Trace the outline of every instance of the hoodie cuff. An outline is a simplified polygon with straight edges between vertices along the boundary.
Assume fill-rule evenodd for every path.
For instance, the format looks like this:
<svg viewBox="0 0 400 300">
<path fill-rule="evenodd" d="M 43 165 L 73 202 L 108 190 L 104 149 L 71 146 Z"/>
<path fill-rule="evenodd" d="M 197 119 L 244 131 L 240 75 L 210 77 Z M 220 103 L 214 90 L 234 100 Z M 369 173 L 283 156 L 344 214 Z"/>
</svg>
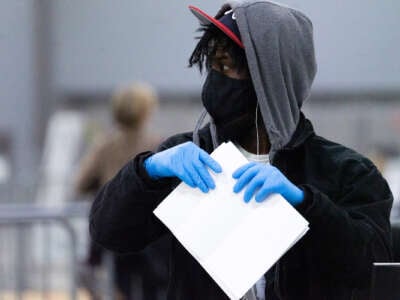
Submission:
<svg viewBox="0 0 400 300">
<path fill-rule="evenodd" d="M 157 190 L 162 189 L 169 186 L 174 183 L 174 178 L 166 178 L 154 179 L 150 177 L 145 168 L 144 163 L 146 159 L 154 154 L 154 152 L 148 151 L 140 153 L 133 159 L 133 167 L 136 172 L 146 187 L 151 190 Z"/>
<path fill-rule="evenodd" d="M 311 188 L 309 186 L 305 185 L 299 185 L 301 186 L 297 186 L 304 192 L 304 200 L 299 204 L 295 206 L 295 208 L 304 218 L 310 210 L 313 205 L 314 201 L 313 193 Z"/>
</svg>

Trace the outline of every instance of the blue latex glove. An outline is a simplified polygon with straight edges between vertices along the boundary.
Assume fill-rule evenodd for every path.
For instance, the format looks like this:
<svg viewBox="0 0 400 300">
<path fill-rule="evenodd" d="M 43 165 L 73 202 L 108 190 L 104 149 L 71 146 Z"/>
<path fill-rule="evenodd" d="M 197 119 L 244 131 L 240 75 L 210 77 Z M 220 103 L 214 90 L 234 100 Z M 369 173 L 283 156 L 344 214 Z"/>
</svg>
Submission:
<svg viewBox="0 0 400 300">
<path fill-rule="evenodd" d="M 146 170 L 151 178 L 156 179 L 164 177 L 177 177 L 190 186 L 194 188 L 198 187 L 202 192 L 207 193 L 211 189 L 215 189 L 215 184 L 208 171 L 207 167 L 219 174 L 222 170 L 221 166 L 206 152 L 191 142 L 187 142 L 155 154 L 146 159 L 144 163 Z"/>
<path fill-rule="evenodd" d="M 280 194 L 291 204 L 295 206 L 301 203 L 304 199 L 304 192 L 292 183 L 282 174 L 280 170 L 273 166 L 266 164 L 251 162 L 237 169 L 232 175 L 237 181 L 234 187 L 234 192 L 239 193 L 243 188 L 247 186 L 244 196 L 244 200 L 247 204 L 255 193 L 255 200 L 258 202 L 262 202 L 270 195 L 275 193 Z"/>
</svg>

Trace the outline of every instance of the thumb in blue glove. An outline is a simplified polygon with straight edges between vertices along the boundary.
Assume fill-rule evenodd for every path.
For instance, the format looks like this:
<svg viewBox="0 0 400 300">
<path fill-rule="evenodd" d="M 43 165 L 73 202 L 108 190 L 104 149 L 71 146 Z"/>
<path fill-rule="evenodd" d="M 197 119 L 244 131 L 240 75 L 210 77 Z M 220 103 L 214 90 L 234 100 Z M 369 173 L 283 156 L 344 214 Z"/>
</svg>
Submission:
<svg viewBox="0 0 400 300">
<path fill-rule="evenodd" d="M 237 181 L 234 187 L 234 192 L 238 193 L 245 187 L 247 187 L 244 196 L 244 200 L 247 204 L 255 193 L 255 200 L 258 202 L 262 202 L 269 196 L 274 193 L 281 194 L 288 202 L 294 206 L 300 204 L 304 199 L 304 192 L 286 178 L 279 169 L 273 166 L 266 164 L 251 162 L 241 167 L 234 172 L 232 176 Z"/>
<path fill-rule="evenodd" d="M 215 189 L 215 184 L 209 173 L 208 168 L 217 173 L 223 172 L 221 166 L 206 152 L 191 142 L 186 142 L 153 155 L 146 159 L 144 163 L 145 168 L 151 178 L 156 179 L 166 177 L 177 177 L 190 186 L 194 188 L 198 187 L 202 192 L 207 193 L 211 189 Z"/>
</svg>

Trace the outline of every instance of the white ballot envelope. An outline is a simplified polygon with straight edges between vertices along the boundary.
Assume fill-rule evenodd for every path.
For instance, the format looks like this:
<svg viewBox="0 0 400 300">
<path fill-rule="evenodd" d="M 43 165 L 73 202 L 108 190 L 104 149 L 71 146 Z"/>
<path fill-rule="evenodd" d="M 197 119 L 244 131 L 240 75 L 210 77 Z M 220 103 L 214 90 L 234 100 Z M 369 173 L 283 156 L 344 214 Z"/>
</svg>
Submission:
<svg viewBox="0 0 400 300">
<path fill-rule="evenodd" d="M 233 187 L 236 182 L 232 177 L 233 171 L 249 162 L 236 147 L 230 141 L 219 146 L 211 155 L 222 167 L 222 173 L 216 174 L 209 170 L 215 182 L 216 188 L 206 193 L 182 183 L 164 199 L 153 212 L 169 229 L 179 241 L 200 264 L 231 299 L 240 299 L 308 230 L 308 222 L 281 196 L 276 194 L 271 196 L 261 203 L 255 203 L 254 196 L 249 203 L 245 203 L 243 199 L 244 190 L 238 194 L 233 193 Z"/>
</svg>

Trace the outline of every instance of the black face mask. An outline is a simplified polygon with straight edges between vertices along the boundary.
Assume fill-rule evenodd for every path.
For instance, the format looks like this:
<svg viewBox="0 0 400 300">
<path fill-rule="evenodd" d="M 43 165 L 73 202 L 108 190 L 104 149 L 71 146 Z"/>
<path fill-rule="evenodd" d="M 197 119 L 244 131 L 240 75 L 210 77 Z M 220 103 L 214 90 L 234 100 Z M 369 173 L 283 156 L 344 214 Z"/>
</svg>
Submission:
<svg viewBox="0 0 400 300">
<path fill-rule="evenodd" d="M 248 132 L 254 126 L 255 118 L 255 111 L 257 99 L 252 83 L 250 79 L 241 80 L 231 78 L 215 70 L 211 69 L 203 86 L 202 95 L 202 101 L 204 106 L 216 124 L 219 135 L 225 140 L 236 140 Z"/>
</svg>

